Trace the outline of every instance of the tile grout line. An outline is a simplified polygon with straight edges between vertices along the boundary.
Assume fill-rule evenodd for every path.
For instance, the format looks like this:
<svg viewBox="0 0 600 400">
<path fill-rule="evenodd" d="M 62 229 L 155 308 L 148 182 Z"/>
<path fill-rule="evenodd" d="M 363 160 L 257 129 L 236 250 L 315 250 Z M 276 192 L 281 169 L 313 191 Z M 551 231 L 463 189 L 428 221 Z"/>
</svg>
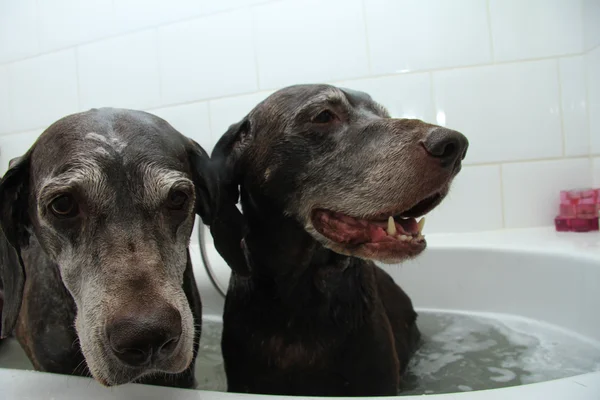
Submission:
<svg viewBox="0 0 600 400">
<path fill-rule="evenodd" d="M 590 92 L 588 82 L 589 84 L 590 77 L 589 68 L 587 60 L 588 55 L 597 48 L 593 49 L 588 51 L 583 55 L 584 70 L 585 88 L 586 115 L 586 122 L 588 133 L 588 154 L 590 158 L 592 184 L 594 179 L 593 160 L 594 156 L 592 146 L 592 138 L 591 113 Z M 600 47 L 599 45 L 595 47 Z"/>
<path fill-rule="evenodd" d="M 501 212 L 502 228 L 506 230 L 506 221 L 505 200 L 504 182 L 503 171 L 503 164 L 498 164 L 500 183 L 500 192 Z"/>
<path fill-rule="evenodd" d="M 479 162 L 463 164 L 465 167 L 472 166 L 486 166 L 502 164 L 503 165 L 508 165 L 526 163 L 548 162 L 557 161 L 568 160 L 581 159 L 585 159 L 589 158 L 589 155 L 578 155 L 576 156 L 570 156 L 544 157 L 527 159 L 517 160 L 499 160 L 488 162 Z"/>
<path fill-rule="evenodd" d="M 562 149 L 562 156 L 565 157 L 566 155 L 566 134 L 564 120 L 563 97 L 562 82 L 561 75 L 560 60 L 558 57 L 556 60 L 556 65 L 558 85 L 558 98 L 559 102 L 558 107 L 561 129 Z"/>
<path fill-rule="evenodd" d="M 63 46 L 49 50 L 43 51 L 39 51 L 35 54 L 17 58 L 1 63 L 0 65 L 23 61 L 65 50 L 78 46 L 83 46 L 128 35 L 139 33 L 143 31 L 183 23 L 190 22 L 195 20 L 227 13 L 231 13 L 247 7 L 253 7 L 287 0 L 264 0 L 251 5 L 239 7 L 235 7 L 206 13 L 202 13 L 172 21 L 168 21 L 161 23 L 155 23 L 115 33 L 109 33 L 100 37 L 83 41 L 79 43 Z M 113 23 L 116 23 L 116 11 L 114 5 L 116 0 L 112 0 L 113 10 Z M 38 51 L 40 47 L 39 32 L 36 36 Z M 36 4 L 36 26 L 40 25 L 37 21 L 37 1 Z"/>
<path fill-rule="evenodd" d="M 457 69 L 461 70 L 471 68 L 490 67 L 500 65 L 517 64 L 525 62 L 548 61 L 557 59 L 557 57 L 552 57 L 535 60 L 521 61 L 511 62 L 507 62 L 492 64 L 484 64 L 476 66 L 470 66 L 454 68 L 445 68 L 422 70 L 398 74 L 392 73 L 350 78 L 339 80 L 330 80 L 325 82 L 334 84 L 337 82 L 350 82 L 371 79 L 379 79 L 396 77 L 401 76 L 407 76 L 430 73 L 441 72 Z M 259 88 L 258 90 L 250 91 L 245 91 L 234 94 L 230 94 L 206 98 L 201 98 L 179 102 L 163 103 L 154 107 L 145 108 L 145 110 L 150 110 L 162 108 L 179 106 L 198 102 L 228 99 L 234 98 L 247 95 L 257 94 L 263 92 L 268 92 L 273 90 L 277 90 L 277 88 Z M 574 55 L 561 58 L 566 58 L 577 57 L 581 55 Z M 3 65 L 5 66 L 9 66 L 13 63 Z M 13 132 L 7 132 L 3 134 L 10 134 Z"/>
<path fill-rule="evenodd" d="M 75 47 L 74 49 L 75 61 L 75 75 L 77 90 L 77 105 L 78 111 L 83 111 L 81 87 L 79 57 L 79 47 Z"/>
<path fill-rule="evenodd" d="M 494 65 L 495 63 L 495 57 L 493 41 L 492 24 L 490 5 L 490 0 L 486 0 L 486 10 L 488 26 L 488 32 L 490 48 L 491 57 L 491 61 Z"/>
<path fill-rule="evenodd" d="M 160 38 L 159 27 L 156 27 L 154 33 L 154 45 L 156 60 L 156 65 L 158 76 L 159 101 L 160 105 L 164 104 L 163 81 L 162 76 L 163 76 L 162 72 L 161 53 Z"/>
<path fill-rule="evenodd" d="M 211 109 L 212 111 L 211 103 L 210 101 L 206 101 L 206 108 L 208 115 L 208 121 L 209 129 L 210 141 L 213 148 L 216 143 L 213 142 L 213 136 L 214 132 L 213 131 L 212 115 Z M 211 148 L 211 152 L 212 154 L 212 150 Z M 211 155 L 209 152 L 209 156 Z"/>
<path fill-rule="evenodd" d="M 370 76 L 372 73 L 372 64 L 370 47 L 369 40 L 368 29 L 367 18 L 366 5 L 365 0 L 361 0 L 362 12 L 365 40 L 365 46 L 367 62 L 368 72 Z"/>
<path fill-rule="evenodd" d="M 251 20 L 252 47 L 255 68 L 256 90 L 259 91 L 261 90 L 260 74 L 259 65 L 258 55 L 257 36 L 256 21 L 255 14 L 255 10 L 258 6 L 253 6 L 249 8 Z"/>
<path fill-rule="evenodd" d="M 479 63 L 464 65 L 453 65 L 441 67 L 419 69 L 398 73 L 391 72 L 376 74 L 372 74 L 350 78 L 344 78 L 344 80 L 355 80 L 379 78 L 402 75 L 408 75 L 429 72 L 434 72 L 456 70 L 462 70 L 472 68 L 493 67 L 491 66 L 516 64 L 533 62 L 553 60 L 560 58 L 572 58 L 580 56 L 586 53 L 566 53 L 564 54 L 523 59 Z M 85 46 L 94 43 L 123 36 L 127 36 L 150 30 L 164 27 L 173 24 L 166 24 L 140 29 L 111 37 L 92 41 L 84 42 L 74 45 L 46 52 L 41 53 L 23 58 L 0 63 L 0 66 L 13 64 L 25 61 L 71 49 L 71 48 Z"/>
<path fill-rule="evenodd" d="M 437 104 L 435 94 L 434 81 L 433 72 L 429 72 L 428 75 L 430 86 L 430 92 L 432 108 L 433 115 L 432 116 L 433 119 L 432 122 L 434 121 L 439 125 L 440 125 L 438 120 L 437 122 Z M 444 120 L 444 124 L 445 126 L 445 122 Z"/>
</svg>

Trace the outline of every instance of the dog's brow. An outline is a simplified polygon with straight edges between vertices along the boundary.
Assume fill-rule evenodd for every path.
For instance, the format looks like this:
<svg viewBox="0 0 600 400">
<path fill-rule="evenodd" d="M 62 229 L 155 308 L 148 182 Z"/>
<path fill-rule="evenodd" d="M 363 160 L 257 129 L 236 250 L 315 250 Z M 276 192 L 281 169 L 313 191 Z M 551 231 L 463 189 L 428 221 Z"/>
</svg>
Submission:
<svg viewBox="0 0 600 400">
<path fill-rule="evenodd" d="M 85 191 L 87 196 L 96 199 L 100 199 L 105 191 L 107 183 L 107 177 L 98 163 L 87 155 L 82 155 L 71 162 L 62 166 L 57 172 L 57 174 L 45 180 L 41 186 L 39 196 L 42 203 L 49 200 L 48 197 L 52 197 L 61 191 L 72 189 L 74 187 L 80 187 Z"/>
<path fill-rule="evenodd" d="M 313 110 L 317 107 L 322 107 L 326 105 L 344 105 L 349 106 L 349 103 L 345 97 L 341 93 L 336 90 L 330 90 L 324 91 L 318 94 L 313 97 L 308 101 L 298 110 L 297 114 L 302 114 L 310 110 Z"/>
<path fill-rule="evenodd" d="M 141 166 L 143 190 L 141 196 L 138 200 L 147 206 L 151 208 L 161 204 L 168 195 L 170 189 L 177 184 L 181 185 L 182 187 L 193 188 L 193 184 L 191 180 L 187 178 L 183 172 L 171 169 L 151 163 Z"/>
</svg>

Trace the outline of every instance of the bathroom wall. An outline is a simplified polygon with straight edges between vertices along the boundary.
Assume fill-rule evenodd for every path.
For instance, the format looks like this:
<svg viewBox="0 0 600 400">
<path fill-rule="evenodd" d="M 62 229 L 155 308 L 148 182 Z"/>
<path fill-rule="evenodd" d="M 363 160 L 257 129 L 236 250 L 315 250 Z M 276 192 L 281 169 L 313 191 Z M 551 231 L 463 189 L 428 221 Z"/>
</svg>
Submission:
<svg viewBox="0 0 600 400">
<path fill-rule="evenodd" d="M 329 82 L 368 91 L 397 117 L 415 117 L 463 131 L 472 141 L 466 164 L 446 202 L 429 217 L 426 232 L 472 231 L 552 225 L 558 189 L 600 185 L 600 0 L 84 0 L 0 0 L 0 172 L 4 173 L 9 159 L 24 152 L 47 126 L 61 116 L 93 107 L 112 106 L 145 109 L 167 119 L 181 132 L 194 138 L 209 151 L 222 132 L 272 91 L 286 85 L 305 82 Z"/>
</svg>

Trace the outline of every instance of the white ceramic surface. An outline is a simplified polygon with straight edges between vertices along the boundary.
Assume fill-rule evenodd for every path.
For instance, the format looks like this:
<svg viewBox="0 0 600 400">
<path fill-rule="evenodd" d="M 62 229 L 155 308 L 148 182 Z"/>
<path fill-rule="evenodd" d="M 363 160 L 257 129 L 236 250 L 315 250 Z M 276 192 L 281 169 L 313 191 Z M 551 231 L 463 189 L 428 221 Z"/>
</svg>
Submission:
<svg viewBox="0 0 600 400">
<path fill-rule="evenodd" d="M 0 13 L 2 20 L 0 24 L 0 63 L 11 61 L 34 55 L 39 51 L 38 35 L 36 30 L 37 16 L 37 0 L 22 0 L 18 2 L 11 0 L 0 0 Z"/>
<path fill-rule="evenodd" d="M 432 87 L 431 74 L 427 73 L 417 73 L 413 74 L 401 74 L 382 77 L 336 82 L 338 86 L 366 92 L 374 99 L 385 106 L 393 118 L 414 118 L 423 120 L 430 123 L 436 123 L 433 102 L 431 95 Z"/>
<path fill-rule="evenodd" d="M 209 109 L 207 102 L 196 102 L 194 103 L 149 110 L 149 112 L 158 116 L 169 122 L 174 128 L 180 132 L 185 132 L 187 136 L 193 139 L 197 142 L 210 154 L 213 142 L 211 135 Z"/>
<path fill-rule="evenodd" d="M 108 106 L 141 109 L 156 107 L 160 105 L 159 69 L 156 62 L 158 55 L 156 45 L 156 30 L 146 30 L 118 38 L 113 38 L 93 43 L 79 47 L 77 52 L 80 102 L 80 110 L 87 110 L 94 107 L 104 107 Z"/>
<path fill-rule="evenodd" d="M 296 1 L 284 0 L 255 7 L 253 11 L 257 64 L 259 68 L 259 83 L 261 89 L 270 89 L 300 83 L 310 83 L 365 76 L 369 73 L 364 21 L 362 13 L 362 0 L 310 0 Z"/>
<path fill-rule="evenodd" d="M 581 52 L 582 48 L 582 26 L 581 22 L 582 14 L 581 1 L 565 0 L 490 0 L 490 12 L 495 61 L 504 61 L 535 58 L 553 55 L 558 55 Z"/>
<path fill-rule="evenodd" d="M 560 190 L 580 188 L 590 186 L 591 179 L 591 158 L 579 158 L 577 159 L 570 159 L 508 164 L 502 166 L 503 190 L 503 196 L 505 211 L 505 227 L 512 228 L 520 228 L 553 224 L 554 218 L 558 213 L 558 200 Z"/>
<path fill-rule="evenodd" d="M 586 58 L 586 71 L 588 95 L 588 109 L 590 126 L 589 124 L 591 143 L 591 154 L 600 154 L 600 46 L 597 46 L 595 49 L 587 53 Z"/>
<path fill-rule="evenodd" d="M 75 49 L 69 49 L 19 61 L 8 65 L 8 86 L 1 89 L 8 91 L 10 101 L 9 108 L 13 131 L 20 131 L 47 126 L 63 116 L 78 110 L 78 93 Z"/>
<path fill-rule="evenodd" d="M 194 20 L 177 23 L 159 28 L 158 44 L 163 104 L 171 104 L 253 92 L 257 90 L 255 58 L 253 44 L 252 19 L 250 9 L 240 9 L 234 11 L 217 14 Z"/>
<path fill-rule="evenodd" d="M 442 125 L 461 131 L 470 139 L 470 147 L 465 163 L 488 163 L 496 161 L 512 161 L 548 157 L 557 157 L 562 155 L 562 140 L 557 62 L 545 60 L 518 64 L 508 64 L 451 70 L 434 73 L 436 115 L 446 114 L 443 121 L 437 121 Z"/>
<path fill-rule="evenodd" d="M 10 118 L 11 118 L 9 108 L 10 100 L 8 90 L 2 90 L 0 93 L 0 133 L 9 132 L 12 128 Z M 3 65 L 4 66 L 0 66 L 0 87 L 8 88 L 8 67 Z"/>
<path fill-rule="evenodd" d="M 99 39 L 114 33 L 113 11 L 111 6 L 112 0 L 87 0 L 83 2 L 79 0 L 54 0 L 38 2 L 38 14 L 44 18 L 38 18 L 38 28 L 41 52 L 54 51 L 81 43 Z"/>
<path fill-rule="evenodd" d="M 562 109 L 564 137 L 564 153 L 568 156 L 579 156 L 589 154 L 590 148 L 590 140 L 587 115 L 587 95 L 585 73 L 585 60 L 584 56 L 571 57 L 559 59 L 560 86 L 562 101 Z"/>
<path fill-rule="evenodd" d="M 483 231 L 501 229 L 503 225 L 503 218 L 500 171 L 500 167 L 496 165 L 487 165 L 485 166 L 465 166 L 455 180 L 446 199 L 427 216 L 427 232 L 436 233 L 447 232 L 450 226 L 454 232 L 461 232 L 477 230 Z"/>
<path fill-rule="evenodd" d="M 262 101 L 270 95 L 273 91 L 262 91 L 251 94 L 212 100 L 209 103 L 211 132 L 213 137 L 213 145 L 221 137 L 231 125 L 238 122 L 254 108 L 258 103 Z"/>
<path fill-rule="evenodd" d="M 378 74 L 402 72 L 489 63 L 492 59 L 486 0 L 455 0 L 451 2 L 443 0 L 365 0 L 365 16 L 369 39 L 369 46 L 373 72 Z"/>
</svg>

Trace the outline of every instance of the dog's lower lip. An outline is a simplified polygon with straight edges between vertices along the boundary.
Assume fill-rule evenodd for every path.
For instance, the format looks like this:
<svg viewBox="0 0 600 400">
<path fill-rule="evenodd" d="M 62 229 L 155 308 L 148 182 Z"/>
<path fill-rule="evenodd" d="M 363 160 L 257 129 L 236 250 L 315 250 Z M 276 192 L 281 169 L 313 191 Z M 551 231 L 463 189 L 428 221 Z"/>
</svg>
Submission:
<svg viewBox="0 0 600 400">
<path fill-rule="evenodd" d="M 313 212 L 312 220 L 314 228 L 325 237 L 337 243 L 352 247 L 363 245 L 386 245 L 380 247 L 395 247 L 401 248 L 419 247 L 424 238 L 421 233 L 424 223 L 424 219 L 418 222 L 413 218 L 396 218 L 388 217 L 387 221 L 381 221 L 355 218 L 336 212 L 324 209 L 318 209 Z"/>
</svg>

